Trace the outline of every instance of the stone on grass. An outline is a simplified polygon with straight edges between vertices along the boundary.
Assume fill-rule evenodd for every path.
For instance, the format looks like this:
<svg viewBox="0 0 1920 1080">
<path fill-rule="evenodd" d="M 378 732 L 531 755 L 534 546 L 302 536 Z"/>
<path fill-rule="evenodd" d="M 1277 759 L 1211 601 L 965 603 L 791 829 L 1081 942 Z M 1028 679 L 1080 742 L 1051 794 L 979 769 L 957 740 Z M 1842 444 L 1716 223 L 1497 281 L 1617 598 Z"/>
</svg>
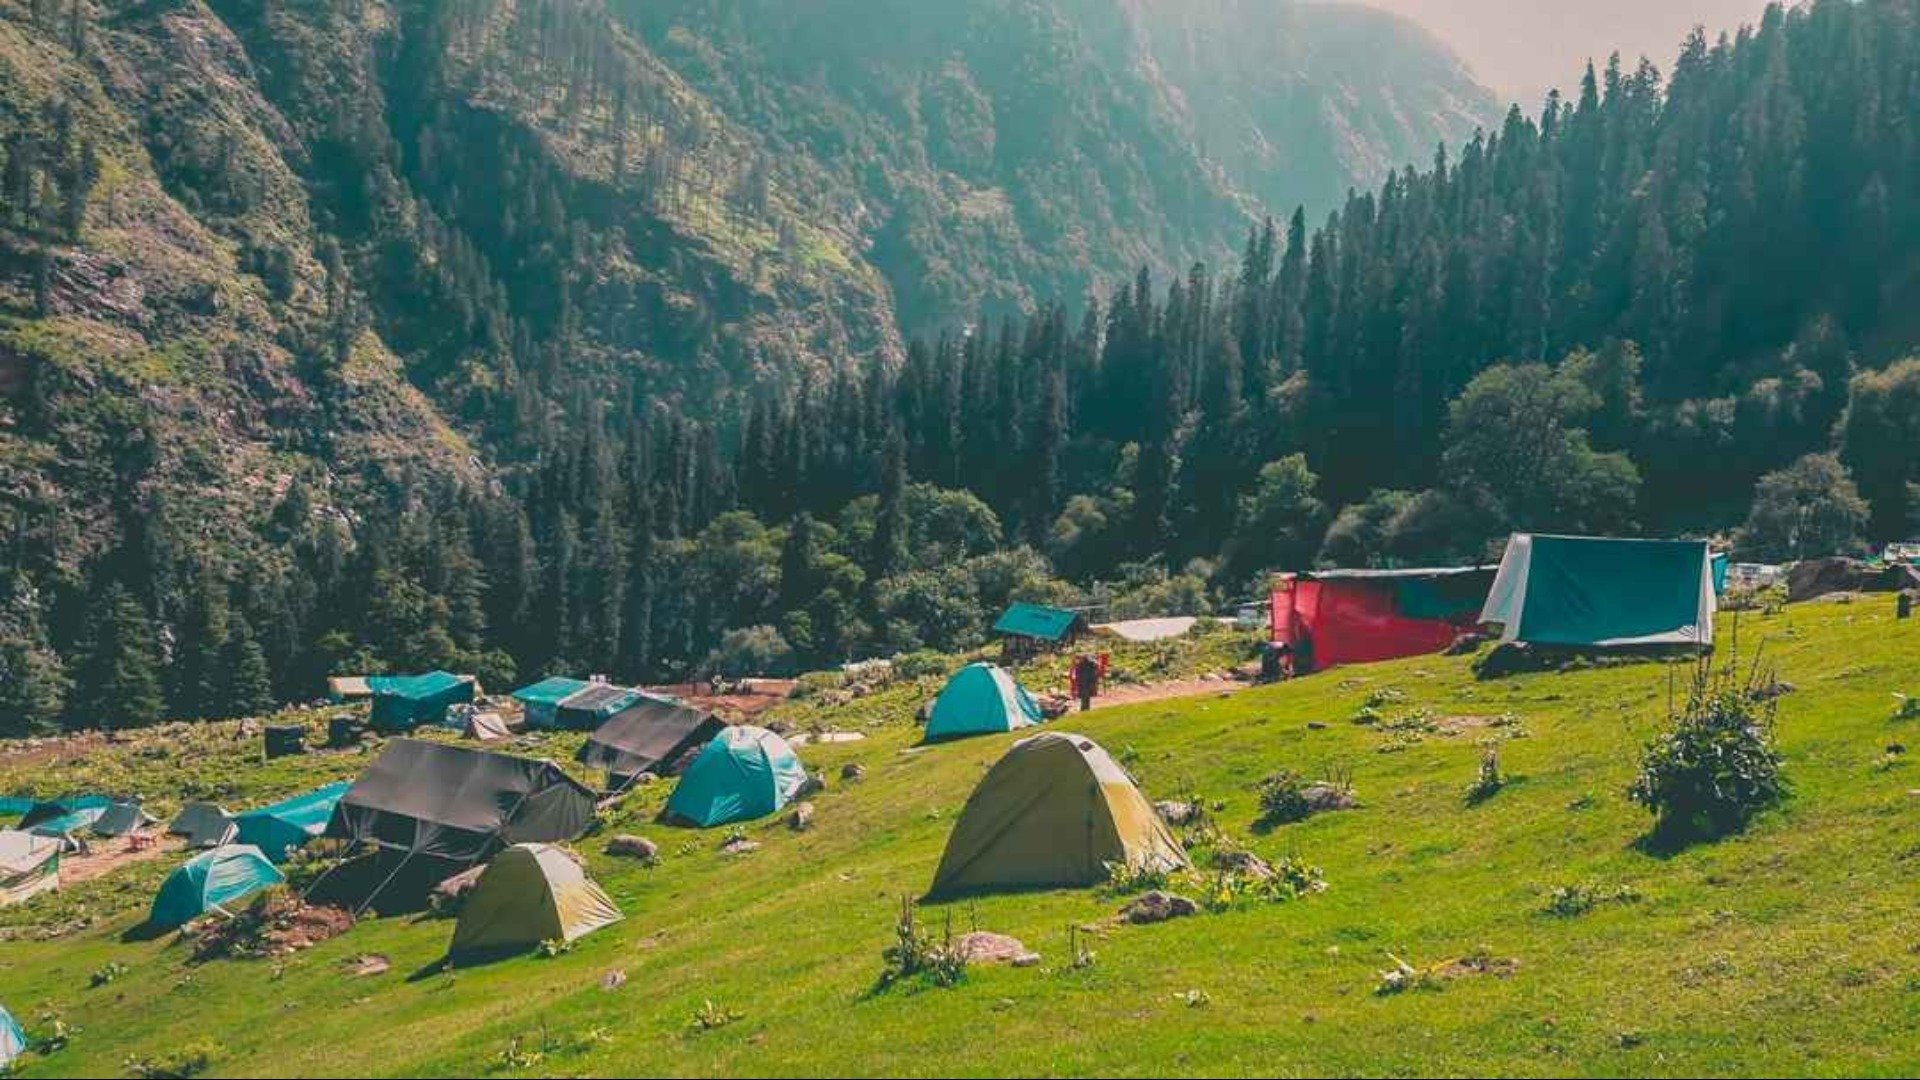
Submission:
<svg viewBox="0 0 1920 1080">
<path fill-rule="evenodd" d="M 1178 801 L 1161 801 L 1154 804 L 1155 810 L 1168 825 L 1183 826 L 1192 823 L 1197 816 L 1197 809 L 1192 803 Z"/>
<path fill-rule="evenodd" d="M 843 765 L 840 771 L 840 778 L 844 781 L 857 781 L 865 776 L 865 767 L 857 762 L 850 762 Z"/>
<path fill-rule="evenodd" d="M 1195 902 L 1186 897 L 1153 889 L 1133 899 L 1121 908 L 1120 915 L 1125 921 L 1135 924 L 1146 924 L 1162 922 L 1174 918 L 1194 915 L 1199 910 Z"/>
<path fill-rule="evenodd" d="M 1301 793 L 1312 813 L 1355 808 L 1357 802 L 1351 788 L 1321 781 L 1307 785 Z"/>
<path fill-rule="evenodd" d="M 611 856 L 635 858 L 650 862 L 658 856 L 658 846 L 654 841 L 631 834 L 621 834 L 613 837 L 606 846 L 606 853 Z"/>
<path fill-rule="evenodd" d="M 1039 955 L 1031 951 L 1019 940 L 1010 936 L 984 931 L 974 931 L 962 935 L 955 940 L 954 947 L 957 954 L 970 964 L 983 964 L 1006 963 L 1018 967 L 1031 966 L 1039 961 Z"/>
<path fill-rule="evenodd" d="M 795 805 L 788 818 L 789 827 L 794 831 L 804 831 L 812 827 L 815 811 L 814 804 L 809 801 L 802 801 Z"/>
<path fill-rule="evenodd" d="M 731 855 L 741 855 L 757 851 L 761 845 L 756 841 L 744 838 L 738 838 L 729 841 L 722 845 L 721 852 Z"/>
<path fill-rule="evenodd" d="M 624 970 L 615 969 L 607 972 L 601 978 L 599 985 L 604 991 L 612 991 L 624 986 L 627 981 L 627 976 Z"/>
<path fill-rule="evenodd" d="M 1215 868 L 1256 880 L 1264 881 L 1273 878 L 1275 874 L 1270 865 L 1254 853 L 1246 851 L 1222 851 L 1215 855 L 1213 861 Z"/>
</svg>

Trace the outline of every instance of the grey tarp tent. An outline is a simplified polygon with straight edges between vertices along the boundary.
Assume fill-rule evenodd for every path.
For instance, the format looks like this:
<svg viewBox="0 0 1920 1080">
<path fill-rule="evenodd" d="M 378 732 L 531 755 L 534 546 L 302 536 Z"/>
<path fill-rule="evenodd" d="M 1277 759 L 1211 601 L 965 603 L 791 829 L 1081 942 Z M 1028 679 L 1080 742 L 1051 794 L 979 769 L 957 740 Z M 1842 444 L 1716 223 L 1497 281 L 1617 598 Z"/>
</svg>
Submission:
<svg viewBox="0 0 1920 1080">
<path fill-rule="evenodd" d="M 238 828 L 231 814 L 222 807 L 209 802 L 188 802 L 168 824 L 167 833 L 185 838 L 188 849 L 199 849 L 217 847 L 233 839 Z"/>
<path fill-rule="evenodd" d="M 593 824 L 595 795 L 552 762 L 405 738 L 393 740 L 337 803 L 324 835 L 406 853 L 470 863 L 483 860 L 510 843 L 571 841 Z"/>
<path fill-rule="evenodd" d="M 640 773 L 670 774 L 691 754 L 696 753 L 726 726 L 725 721 L 705 711 L 651 698 L 644 698 L 617 713 L 597 729 L 581 747 L 576 757 L 581 764 L 607 772 L 609 790 L 624 788 Z"/>
<path fill-rule="evenodd" d="M 127 800 L 116 800 L 108 806 L 100 816 L 93 821 L 90 827 L 95 834 L 104 837 L 122 837 L 137 833 L 156 823 L 157 819 L 143 810 L 138 802 Z"/>
</svg>

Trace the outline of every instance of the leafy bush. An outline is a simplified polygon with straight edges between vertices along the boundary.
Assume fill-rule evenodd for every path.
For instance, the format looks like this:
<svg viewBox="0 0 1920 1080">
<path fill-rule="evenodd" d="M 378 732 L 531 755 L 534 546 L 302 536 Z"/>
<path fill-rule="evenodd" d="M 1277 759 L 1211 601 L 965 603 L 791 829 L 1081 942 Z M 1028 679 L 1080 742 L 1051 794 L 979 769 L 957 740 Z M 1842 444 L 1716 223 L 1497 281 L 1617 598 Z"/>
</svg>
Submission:
<svg viewBox="0 0 1920 1080">
<path fill-rule="evenodd" d="M 187 1044 L 167 1053 L 146 1057 L 129 1057 L 125 1063 L 126 1072 L 140 1080 L 185 1080 L 205 1072 L 218 1050 L 212 1044 L 196 1042 Z"/>
<path fill-rule="evenodd" d="M 1307 783 L 1304 777 L 1294 770 L 1284 769 L 1267 776 L 1258 783 L 1257 793 L 1261 825 L 1285 824 L 1303 820 L 1311 814 L 1312 808 L 1305 794 Z"/>
<path fill-rule="evenodd" d="M 1920 696 L 1911 696 L 1896 692 L 1893 696 L 1896 702 L 1894 713 L 1894 720 L 1920 719 Z"/>
<path fill-rule="evenodd" d="M 1645 747 L 1639 771 L 1628 789 L 1628 797 L 1656 816 L 1658 831 L 1687 833 L 1702 829 L 1715 836 L 1740 829 L 1757 813 L 1779 802 L 1788 792 L 1773 734 L 1776 698 L 1752 693 L 1752 686 L 1741 684 L 1732 663 L 1717 673 L 1705 659 L 1698 666 L 1684 707 Z"/>
<path fill-rule="evenodd" d="M 689 1027 L 692 1032 L 697 1033 L 714 1030 L 736 1022 L 743 1018 L 743 1014 L 737 1011 L 717 1004 L 710 999 L 705 999 L 700 1008 L 695 1011 L 690 1020 Z"/>
<path fill-rule="evenodd" d="M 953 987 L 965 979 L 967 964 L 966 956 L 956 948 L 953 940 L 951 912 L 948 912 L 943 936 L 937 943 L 918 925 L 915 906 L 910 899 L 903 899 L 896 927 L 896 941 L 883 951 L 884 966 L 875 990 L 883 990 L 903 980 L 918 978 L 936 987 Z"/>
<path fill-rule="evenodd" d="M 1554 887 L 1542 909 L 1543 914 L 1563 918 L 1577 917 L 1605 903 L 1636 903 L 1641 897 L 1632 886 L 1624 884 L 1609 888 L 1591 884 L 1574 884 Z"/>
<path fill-rule="evenodd" d="M 892 673 L 895 678 L 908 680 L 929 677 L 943 677 L 955 670 L 956 662 L 952 656 L 931 650 L 917 650 L 897 656 L 892 662 Z"/>
<path fill-rule="evenodd" d="M 1106 885 L 1108 891 L 1117 895 L 1127 895 L 1166 888 L 1170 876 L 1165 870 L 1154 866 L 1119 861 L 1104 863 L 1109 876 Z"/>
</svg>

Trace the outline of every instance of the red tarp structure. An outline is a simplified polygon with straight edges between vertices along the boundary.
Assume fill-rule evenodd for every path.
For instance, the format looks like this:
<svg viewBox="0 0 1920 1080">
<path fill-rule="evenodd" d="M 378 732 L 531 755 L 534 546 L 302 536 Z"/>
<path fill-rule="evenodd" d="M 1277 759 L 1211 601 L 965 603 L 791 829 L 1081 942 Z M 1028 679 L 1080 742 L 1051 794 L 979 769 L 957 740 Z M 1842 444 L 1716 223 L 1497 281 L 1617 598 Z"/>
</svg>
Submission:
<svg viewBox="0 0 1920 1080">
<path fill-rule="evenodd" d="M 1283 575 L 1272 594 L 1271 619 L 1272 640 L 1292 648 L 1298 674 L 1345 664 L 1372 662 L 1444 651 L 1475 623 L 1495 576 L 1493 567 L 1395 570 L 1347 570 Z"/>
</svg>

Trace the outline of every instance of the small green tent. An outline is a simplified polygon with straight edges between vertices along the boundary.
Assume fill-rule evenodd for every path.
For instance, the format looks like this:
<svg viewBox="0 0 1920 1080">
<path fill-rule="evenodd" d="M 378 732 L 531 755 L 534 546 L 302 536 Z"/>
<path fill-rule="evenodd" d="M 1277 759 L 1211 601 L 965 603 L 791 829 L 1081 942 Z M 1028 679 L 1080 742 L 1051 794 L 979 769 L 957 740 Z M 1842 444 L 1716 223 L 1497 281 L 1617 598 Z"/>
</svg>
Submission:
<svg viewBox="0 0 1920 1080">
<path fill-rule="evenodd" d="M 351 781 L 340 781 L 283 801 L 244 812 L 234 818 L 237 829 L 233 842 L 256 847 L 273 862 L 283 862 L 292 853 L 323 833 L 339 800 L 351 786 Z"/>
<path fill-rule="evenodd" d="M 217 847 L 234 839 L 235 825 L 232 815 L 224 808 L 211 802 L 195 801 L 186 803 L 169 823 L 167 830 L 169 834 L 184 838 L 188 848 L 196 850 Z"/>
<path fill-rule="evenodd" d="M 665 807 L 667 816 L 702 828 L 762 817 L 782 809 L 806 781 L 807 774 L 789 744 L 781 736 L 756 726 L 728 727 L 713 738 L 684 773 Z"/>
<path fill-rule="evenodd" d="M 1712 559 L 1705 541 L 1647 540 L 1517 534 L 1511 537 L 1479 621 L 1501 626 L 1503 641 L 1558 647 L 1587 648 L 1711 644 L 1716 603 Z"/>
<path fill-rule="evenodd" d="M 0 1070 L 7 1070 L 28 1048 L 28 1042 L 24 1031 L 4 1006 L 0 1004 Z"/>
<path fill-rule="evenodd" d="M 928 742 L 1010 731 L 1041 724 L 1044 718 L 1039 706 L 1005 669 L 988 663 L 976 662 L 963 667 L 949 679 L 934 702 L 924 736 Z"/>
<path fill-rule="evenodd" d="M 443 723 L 449 706 L 472 701 L 475 693 L 474 680 L 469 676 L 458 676 L 440 670 L 422 675 L 408 676 L 375 676 L 368 679 L 373 698 L 370 719 L 374 727 L 385 732 L 406 731 L 423 724 Z"/>
<path fill-rule="evenodd" d="M 555 726 L 558 706 L 567 698 L 588 688 L 591 684 L 581 680 L 556 676 L 547 678 L 514 691 L 511 696 L 522 706 L 525 725 L 531 728 L 550 728 Z"/>
<path fill-rule="evenodd" d="M 546 843 L 513 844 L 494 857 L 463 904 L 448 952 L 455 959 L 470 959 L 531 948 L 547 941 L 571 942 L 624 917 L 617 906 L 566 850 Z"/>
<path fill-rule="evenodd" d="M 148 924 L 163 929 L 178 927 L 214 909 L 242 899 L 260 890 L 283 882 L 284 878 L 259 849 L 249 845 L 226 845 L 198 855 L 175 870 L 163 883 L 153 902 Z"/>
</svg>

